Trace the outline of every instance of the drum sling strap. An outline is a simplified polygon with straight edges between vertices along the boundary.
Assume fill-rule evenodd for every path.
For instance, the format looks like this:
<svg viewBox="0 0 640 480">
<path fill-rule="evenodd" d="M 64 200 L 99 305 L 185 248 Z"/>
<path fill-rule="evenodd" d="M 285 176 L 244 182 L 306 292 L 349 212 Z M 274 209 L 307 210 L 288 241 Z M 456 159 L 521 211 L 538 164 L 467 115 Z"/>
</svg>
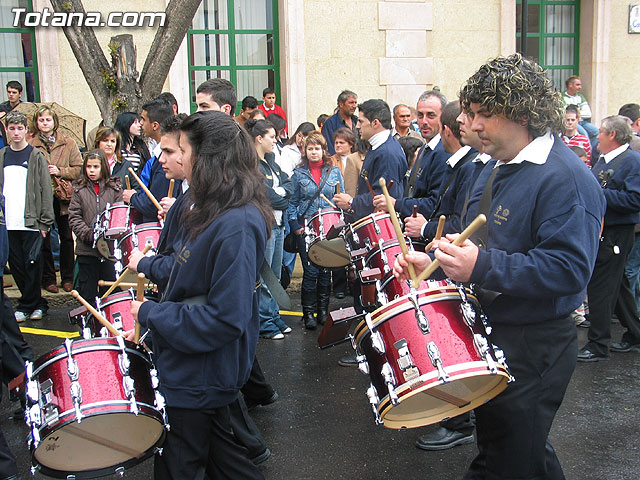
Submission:
<svg viewBox="0 0 640 480">
<path fill-rule="evenodd" d="M 605 188 L 609 179 L 614 175 L 615 171 L 620 165 L 623 159 L 625 159 L 632 150 L 629 148 L 616 157 L 608 166 L 609 167 L 599 173 L 597 177 L 600 184 L 602 188 Z M 593 165 L 592 170 L 599 163 L 598 161 L 597 163 Z M 602 157 L 603 163 L 605 159 Z"/>
<path fill-rule="evenodd" d="M 413 198 L 417 176 L 418 172 L 420 169 L 421 162 L 425 152 L 429 147 L 425 144 L 423 148 L 420 150 L 419 154 L 414 163 L 409 180 L 405 188 L 404 195 L 405 198 Z"/>
</svg>

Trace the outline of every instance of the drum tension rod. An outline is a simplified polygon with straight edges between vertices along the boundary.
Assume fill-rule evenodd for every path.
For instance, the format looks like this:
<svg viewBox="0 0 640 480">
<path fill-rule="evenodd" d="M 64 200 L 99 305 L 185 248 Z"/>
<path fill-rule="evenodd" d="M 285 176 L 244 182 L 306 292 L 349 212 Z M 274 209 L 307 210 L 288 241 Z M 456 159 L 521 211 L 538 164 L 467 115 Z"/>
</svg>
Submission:
<svg viewBox="0 0 640 480">
<path fill-rule="evenodd" d="M 426 335 L 430 333 L 430 326 L 428 320 L 420 308 L 417 292 L 414 287 L 410 287 L 410 292 L 408 298 L 412 305 L 415 311 L 415 316 L 418 326 L 422 333 Z"/>
</svg>

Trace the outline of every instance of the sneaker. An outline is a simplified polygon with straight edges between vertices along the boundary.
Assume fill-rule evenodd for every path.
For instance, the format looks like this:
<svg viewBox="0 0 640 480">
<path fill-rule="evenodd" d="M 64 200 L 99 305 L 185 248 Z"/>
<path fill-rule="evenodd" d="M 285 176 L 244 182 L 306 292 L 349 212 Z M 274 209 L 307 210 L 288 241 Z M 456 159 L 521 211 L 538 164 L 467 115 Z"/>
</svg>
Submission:
<svg viewBox="0 0 640 480">
<path fill-rule="evenodd" d="M 43 310 L 41 309 L 36 309 L 30 314 L 29 319 L 32 320 L 40 320 L 43 318 L 44 314 Z"/>
<path fill-rule="evenodd" d="M 20 323 L 25 321 L 29 319 L 29 316 L 23 312 L 19 311 L 15 311 L 15 317 L 16 321 Z"/>
<path fill-rule="evenodd" d="M 262 338 L 274 340 L 280 340 L 285 338 L 284 334 L 280 332 L 277 333 L 272 335 L 263 335 Z"/>
<path fill-rule="evenodd" d="M 292 328 L 289 326 L 288 326 L 284 329 L 280 331 L 284 334 L 288 334 L 292 332 Z"/>
</svg>

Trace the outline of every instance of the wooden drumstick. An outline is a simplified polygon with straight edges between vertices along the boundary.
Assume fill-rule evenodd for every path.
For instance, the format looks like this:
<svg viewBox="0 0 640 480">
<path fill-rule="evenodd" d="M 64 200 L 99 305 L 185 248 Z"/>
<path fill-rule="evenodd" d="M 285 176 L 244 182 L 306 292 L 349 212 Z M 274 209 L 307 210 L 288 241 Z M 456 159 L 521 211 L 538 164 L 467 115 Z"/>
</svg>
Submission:
<svg viewBox="0 0 640 480">
<path fill-rule="evenodd" d="M 120 285 L 120 284 L 124 278 L 124 277 L 130 270 L 127 266 L 120 275 L 107 291 L 106 290 L 105 294 L 100 298 L 103 299 L 111 293 L 116 287 Z M 143 254 L 145 254 L 153 247 L 150 245 L 146 245 L 142 251 Z"/>
<path fill-rule="evenodd" d="M 323 194 L 321 192 L 320 197 L 328 203 L 333 209 L 337 209 L 336 205 Z"/>
<path fill-rule="evenodd" d="M 341 190 L 340 183 L 337 183 L 336 188 L 336 194 L 340 194 L 341 192 Z"/>
<path fill-rule="evenodd" d="M 413 206 L 412 217 L 415 218 L 416 218 L 418 213 L 418 209 L 417 205 L 414 204 Z"/>
<path fill-rule="evenodd" d="M 409 253 L 395 210 L 394 206 L 391 202 L 391 198 L 387 188 L 385 178 L 380 178 L 379 183 L 386 200 L 391 220 L 395 230 L 397 239 L 403 254 L 406 255 Z M 419 285 L 413 264 L 409 263 L 409 271 L 413 287 L 417 289 Z"/>
<path fill-rule="evenodd" d="M 109 286 L 113 285 L 116 281 L 111 281 L 99 280 L 98 282 L 98 286 Z M 119 286 L 128 288 L 137 286 L 137 283 L 124 282 L 120 282 Z"/>
<path fill-rule="evenodd" d="M 80 295 L 75 289 L 71 291 L 72 296 L 82 303 L 93 316 L 114 336 L 120 336 L 120 332 L 109 322 L 88 302 L 83 298 Z"/>
<path fill-rule="evenodd" d="M 436 233 L 434 239 L 435 240 L 439 240 L 442 236 L 446 219 L 446 215 L 441 215 L 439 218 Z"/>
<path fill-rule="evenodd" d="M 375 197 L 375 193 L 374 192 L 367 176 L 363 176 L 364 180 L 365 180 L 371 195 L 372 199 Z"/>
<path fill-rule="evenodd" d="M 475 232 L 479 228 L 487 221 L 485 214 L 481 214 L 476 217 L 468 227 L 452 242 L 454 245 L 459 246 Z M 420 282 L 426 279 L 438 268 L 440 264 L 439 260 L 434 259 L 432 263 L 419 275 L 417 279 Z"/>
<path fill-rule="evenodd" d="M 138 273 L 137 282 L 136 300 L 140 302 L 144 302 L 144 287 L 146 279 L 144 273 Z M 140 323 L 136 320 L 135 324 L 134 337 L 134 343 L 138 344 L 140 337 Z"/>
<path fill-rule="evenodd" d="M 170 179 L 169 190 L 168 188 L 168 193 L 167 197 L 172 198 L 175 184 L 175 179 Z"/>
<path fill-rule="evenodd" d="M 131 188 L 130 180 L 128 175 L 125 175 L 125 179 L 126 189 L 130 190 Z"/>
<path fill-rule="evenodd" d="M 388 183 L 387 186 L 388 191 L 393 185 L 395 181 L 393 180 L 395 179 L 391 179 Z"/>
<path fill-rule="evenodd" d="M 162 211 L 162 207 L 154 196 L 151 192 L 142 182 L 139 177 L 135 174 L 134 170 L 130 167 L 129 166 L 129 171 L 133 176 L 133 177 L 138 183 L 142 189 L 148 197 L 152 202 L 158 211 Z"/>
</svg>

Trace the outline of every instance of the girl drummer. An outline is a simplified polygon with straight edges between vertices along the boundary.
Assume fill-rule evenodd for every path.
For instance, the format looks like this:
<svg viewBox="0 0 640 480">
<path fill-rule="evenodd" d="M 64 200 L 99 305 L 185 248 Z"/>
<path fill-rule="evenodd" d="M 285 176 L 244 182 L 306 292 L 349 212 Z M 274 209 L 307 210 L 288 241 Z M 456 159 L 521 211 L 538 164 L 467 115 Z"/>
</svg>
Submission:
<svg viewBox="0 0 640 480">
<path fill-rule="evenodd" d="M 222 111 L 200 111 L 186 118 L 181 126 L 180 144 L 184 172 L 189 184 L 191 208 L 183 209 L 184 243 L 175 252 L 175 262 L 161 303 L 132 301 L 132 314 L 141 325 L 153 331 L 154 354 L 171 427 L 163 447 L 163 454 L 155 457 L 155 479 L 229 478 L 262 479 L 262 475 L 249 459 L 247 450 L 239 445 L 231 430 L 228 405 L 236 399 L 240 387 L 247 382 L 255 354 L 259 331 L 258 302 L 259 269 L 264 257 L 266 244 L 273 218 L 252 140 L 234 120 Z M 133 339 L 133 330 L 125 338 Z"/>
<path fill-rule="evenodd" d="M 98 293 L 98 279 L 111 280 L 115 279 L 114 264 L 101 256 L 94 245 L 94 226 L 99 216 L 105 209 L 107 204 L 111 204 L 122 201 L 122 190 L 119 179 L 110 177 L 108 162 L 106 156 L 102 150 L 96 149 L 85 155 L 82 171 L 82 177 L 74 185 L 74 190 L 69 207 L 69 223 L 77 238 L 75 253 L 76 257 L 77 273 L 74 287 L 86 301 L 93 301 Z"/>
<path fill-rule="evenodd" d="M 294 193 L 290 201 L 288 212 L 288 216 L 291 229 L 297 235 L 298 245 L 304 271 L 301 293 L 301 298 L 303 313 L 303 321 L 305 328 L 312 330 L 316 328 L 318 322 L 323 325 L 327 317 L 331 286 L 331 272 L 327 269 L 318 267 L 309 261 L 306 248 L 304 233 L 305 220 L 309 219 L 321 209 L 331 207 L 327 200 L 321 197 L 331 198 L 336 192 L 336 187 L 339 183 L 342 191 L 344 190 L 343 180 L 339 168 L 332 165 L 327 152 L 326 141 L 320 133 L 312 132 L 304 140 L 302 161 L 294 171 L 292 178 L 294 186 Z M 317 322 L 314 316 L 317 308 Z"/>
</svg>

